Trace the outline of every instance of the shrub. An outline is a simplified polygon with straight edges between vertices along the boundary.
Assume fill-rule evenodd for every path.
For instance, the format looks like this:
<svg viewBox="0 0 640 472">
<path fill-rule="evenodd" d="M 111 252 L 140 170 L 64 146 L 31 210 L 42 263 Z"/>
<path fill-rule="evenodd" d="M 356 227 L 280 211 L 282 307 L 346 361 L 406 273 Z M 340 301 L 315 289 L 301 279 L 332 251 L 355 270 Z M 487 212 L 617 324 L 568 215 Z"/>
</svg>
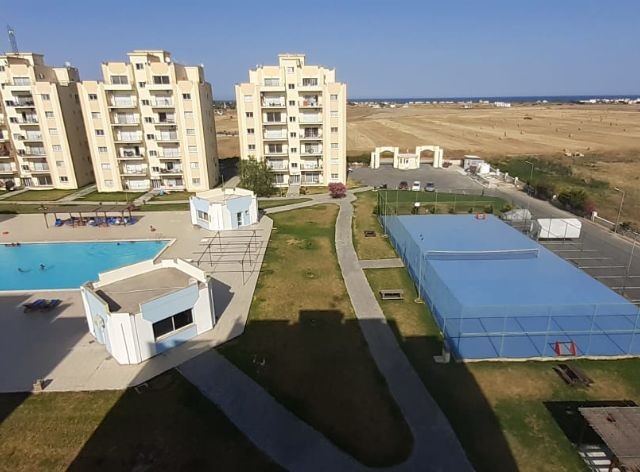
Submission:
<svg viewBox="0 0 640 472">
<path fill-rule="evenodd" d="M 448 209 L 448 213 L 451 214 L 455 214 L 455 211 L 453 207 L 449 207 Z"/>
<path fill-rule="evenodd" d="M 473 207 L 469 207 L 468 212 L 470 214 L 472 214 L 474 212 L 474 208 Z"/>
<path fill-rule="evenodd" d="M 568 208 L 572 210 L 581 211 L 579 212 L 585 211 L 585 206 L 588 200 L 588 196 L 585 190 L 581 189 L 569 189 L 561 192 L 558 196 L 558 201 Z"/>
<path fill-rule="evenodd" d="M 494 210 L 493 205 L 489 205 L 484 208 L 484 212 L 488 214 L 493 214 Z"/>
<path fill-rule="evenodd" d="M 342 198 L 346 196 L 347 189 L 345 185 L 342 183 L 330 183 L 328 187 L 329 187 L 329 192 L 332 198 Z"/>
<path fill-rule="evenodd" d="M 502 207 L 501 212 L 503 212 L 503 213 L 511 211 L 513 209 L 512 205 L 511 205 L 507 203 Z"/>
<path fill-rule="evenodd" d="M 550 199 L 556 194 L 556 190 L 554 184 L 547 182 L 539 182 L 534 185 L 534 195 L 541 199 Z"/>
</svg>

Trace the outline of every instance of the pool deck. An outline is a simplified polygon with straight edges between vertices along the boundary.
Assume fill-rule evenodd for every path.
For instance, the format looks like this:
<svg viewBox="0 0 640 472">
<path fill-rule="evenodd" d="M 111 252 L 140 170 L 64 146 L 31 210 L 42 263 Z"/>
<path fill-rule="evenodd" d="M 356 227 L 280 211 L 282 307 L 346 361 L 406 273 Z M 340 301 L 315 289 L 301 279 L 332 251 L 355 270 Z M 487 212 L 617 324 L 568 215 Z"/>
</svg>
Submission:
<svg viewBox="0 0 640 472">
<path fill-rule="evenodd" d="M 66 391 L 120 389 L 139 384 L 204 352 L 239 335 L 243 332 L 272 225 L 272 219 L 266 217 L 248 229 L 257 229 L 260 242 L 254 253 L 255 257 L 252 267 L 245 266 L 245 272 L 231 262 L 202 268 L 214 277 L 214 299 L 218 321 L 213 329 L 177 347 L 137 365 L 119 365 L 99 343 L 89 334 L 81 301 L 79 290 L 24 292 L 0 292 L 0 339 L 5 355 L 0 358 L 0 392 L 14 392 L 31 391 L 35 380 L 46 379 L 46 391 Z M 78 227 L 46 228 L 42 215 L 0 215 L 0 244 L 14 242 L 45 242 L 94 241 L 140 239 L 169 239 L 174 241 L 158 258 L 162 259 L 173 258 L 196 259 L 202 239 L 212 236 L 216 233 L 192 226 L 188 212 L 152 212 L 141 214 L 142 218 L 133 226 L 104 228 Z M 63 303 L 52 312 L 23 312 L 22 304 L 39 298 L 59 298 Z"/>
</svg>

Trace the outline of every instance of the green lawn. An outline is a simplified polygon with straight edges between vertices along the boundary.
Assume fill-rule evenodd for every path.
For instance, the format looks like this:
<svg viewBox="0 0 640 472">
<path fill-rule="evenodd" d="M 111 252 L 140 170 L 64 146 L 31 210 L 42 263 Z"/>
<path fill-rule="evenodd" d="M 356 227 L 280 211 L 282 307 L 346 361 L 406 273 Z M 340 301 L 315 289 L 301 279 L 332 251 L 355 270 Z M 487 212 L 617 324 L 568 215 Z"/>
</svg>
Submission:
<svg viewBox="0 0 640 472">
<path fill-rule="evenodd" d="M 175 371 L 170 371 L 148 382 L 148 388 L 139 393 L 134 389 L 119 391 L 44 393 L 35 395 L 17 394 L 0 394 L 0 447 L 1 469 L 22 472 L 38 470 L 105 470 L 279 470 L 276 466 L 261 452 L 207 399 L 193 386 Z"/>
<path fill-rule="evenodd" d="M 195 195 L 195 192 L 181 191 L 176 191 L 174 192 L 168 192 L 163 195 L 155 195 L 152 200 L 155 201 L 169 201 L 184 200 L 188 200 L 191 196 Z"/>
<path fill-rule="evenodd" d="M 397 214 L 411 214 L 416 202 L 421 202 L 419 214 L 432 213 L 453 213 L 478 212 L 497 213 L 503 209 L 511 208 L 506 201 L 500 198 L 488 195 L 478 195 L 440 192 L 418 192 L 397 190 L 377 191 L 382 206 L 381 210 L 386 209 L 387 213 L 392 213 L 397 208 Z M 386 207 L 383 205 L 386 200 Z"/>
<path fill-rule="evenodd" d="M 144 212 L 157 211 L 189 211 L 189 203 L 167 203 L 165 204 L 146 204 L 141 206 L 136 209 Z"/>
<path fill-rule="evenodd" d="M 251 307 L 248 323 L 242 336 L 220 348 L 220 352 L 268 390 L 276 399 L 347 452 L 367 465 L 380 466 L 398 463 L 406 459 L 411 450 L 413 439 L 410 431 L 389 392 L 385 380 L 377 370 L 352 308 L 336 259 L 334 243 L 337 206 L 328 204 L 273 215 L 274 227 Z"/>
<path fill-rule="evenodd" d="M 0 214 L 25 214 L 42 213 L 42 205 L 38 204 L 25 204 L 7 203 L 3 203 L 3 201 L 0 201 Z"/>
<path fill-rule="evenodd" d="M 290 199 L 258 199 L 258 207 L 261 209 L 266 209 L 281 206 L 293 204 L 307 202 L 312 200 L 309 198 L 294 198 Z"/>
<path fill-rule="evenodd" d="M 430 392 L 448 417 L 476 470 L 569 471 L 586 470 L 576 451 L 545 406 L 545 402 L 601 400 L 632 400 L 640 403 L 640 360 L 578 361 L 569 362 L 582 368 L 596 382 L 588 389 L 568 387 L 552 370 L 553 362 L 487 362 L 436 364 L 432 357 L 441 353 L 441 335 L 427 307 L 415 302 L 416 290 L 405 268 L 366 270 L 366 275 L 394 332 L 408 357 Z M 380 301 L 378 289 L 404 288 L 405 301 Z"/>
<path fill-rule="evenodd" d="M 388 239 L 383 237 L 383 232 L 377 217 L 374 212 L 377 205 L 377 193 L 370 191 L 357 193 L 357 200 L 353 203 L 355 217 L 353 220 L 353 240 L 356 251 L 360 259 L 376 259 L 397 257 L 395 252 Z M 376 237 L 364 237 L 364 231 L 372 230 L 376 232 Z"/>
<path fill-rule="evenodd" d="M 7 197 L 2 201 L 56 201 L 79 190 L 75 189 L 71 190 L 51 189 L 49 190 L 30 190 Z"/>
<path fill-rule="evenodd" d="M 102 192 L 94 191 L 84 196 L 79 198 L 78 200 L 90 201 L 103 202 L 107 201 L 110 202 L 133 202 L 137 198 L 144 194 L 146 192 Z"/>
</svg>

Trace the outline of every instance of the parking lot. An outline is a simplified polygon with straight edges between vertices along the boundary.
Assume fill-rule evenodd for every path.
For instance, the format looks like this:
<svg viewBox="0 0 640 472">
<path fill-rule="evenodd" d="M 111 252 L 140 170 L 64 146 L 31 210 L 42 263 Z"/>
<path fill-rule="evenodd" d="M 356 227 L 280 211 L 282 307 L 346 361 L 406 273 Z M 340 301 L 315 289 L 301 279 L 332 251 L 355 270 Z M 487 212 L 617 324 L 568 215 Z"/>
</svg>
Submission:
<svg viewBox="0 0 640 472">
<path fill-rule="evenodd" d="M 441 168 L 436 169 L 430 166 L 423 166 L 419 169 L 413 170 L 401 170 L 395 169 L 391 166 L 382 166 L 378 169 L 373 169 L 366 167 L 354 168 L 351 174 L 351 178 L 366 185 L 374 186 L 387 185 L 389 189 L 395 189 L 401 181 L 407 181 L 410 187 L 414 181 L 420 181 L 422 189 L 426 183 L 430 182 L 435 183 L 436 189 L 449 190 L 447 191 L 468 189 L 471 190 L 481 190 L 482 186 L 465 175 L 460 173 L 459 167 Z"/>
</svg>

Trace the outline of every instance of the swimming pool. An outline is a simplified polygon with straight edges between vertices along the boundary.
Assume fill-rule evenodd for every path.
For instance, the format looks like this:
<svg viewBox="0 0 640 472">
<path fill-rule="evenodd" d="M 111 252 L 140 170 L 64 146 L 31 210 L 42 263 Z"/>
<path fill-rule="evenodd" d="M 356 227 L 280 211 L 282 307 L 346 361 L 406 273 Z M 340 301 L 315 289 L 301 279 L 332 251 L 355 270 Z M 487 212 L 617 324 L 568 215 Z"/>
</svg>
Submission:
<svg viewBox="0 0 640 472">
<path fill-rule="evenodd" d="M 87 281 L 96 280 L 99 273 L 142 261 L 155 258 L 168 244 L 167 240 L 147 241 L 77 242 L 47 243 L 25 243 L 18 246 L 0 245 L 0 290 L 70 289 L 78 288 Z"/>
</svg>

